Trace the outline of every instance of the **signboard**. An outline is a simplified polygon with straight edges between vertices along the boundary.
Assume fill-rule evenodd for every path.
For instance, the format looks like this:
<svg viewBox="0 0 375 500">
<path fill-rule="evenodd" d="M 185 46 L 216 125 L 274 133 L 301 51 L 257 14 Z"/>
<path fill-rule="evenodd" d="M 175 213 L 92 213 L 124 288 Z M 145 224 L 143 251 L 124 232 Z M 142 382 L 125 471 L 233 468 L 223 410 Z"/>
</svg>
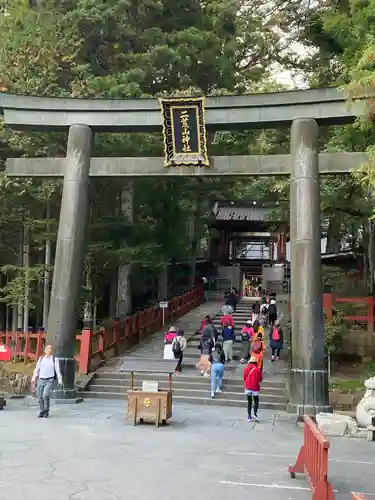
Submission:
<svg viewBox="0 0 375 500">
<path fill-rule="evenodd" d="M 159 302 L 159 308 L 163 309 L 168 308 L 168 302 L 166 301 L 162 301 L 164 302 Z"/>
<path fill-rule="evenodd" d="M 5 345 L 1 344 L 0 345 L 0 361 L 10 361 L 11 359 L 11 350 L 6 347 Z"/>
<path fill-rule="evenodd" d="M 163 134 L 165 154 L 165 159 L 164 163 L 166 167 L 183 165 L 186 166 L 209 166 L 206 139 L 206 133 L 204 119 L 204 97 L 198 98 L 186 98 L 160 99 L 163 118 Z"/>
</svg>

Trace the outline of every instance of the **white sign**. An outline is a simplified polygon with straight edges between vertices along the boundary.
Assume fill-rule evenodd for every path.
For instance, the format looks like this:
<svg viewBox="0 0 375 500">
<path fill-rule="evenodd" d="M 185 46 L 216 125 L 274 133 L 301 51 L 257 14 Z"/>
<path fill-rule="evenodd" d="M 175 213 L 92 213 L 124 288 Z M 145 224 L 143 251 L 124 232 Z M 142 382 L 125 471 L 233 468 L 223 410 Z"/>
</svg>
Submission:
<svg viewBox="0 0 375 500">
<path fill-rule="evenodd" d="M 142 384 L 142 391 L 145 392 L 158 392 L 159 390 L 159 382 L 150 380 L 151 381 L 143 381 Z"/>
<path fill-rule="evenodd" d="M 164 301 L 165 302 L 159 302 L 159 308 L 164 309 L 168 308 L 168 302 Z"/>
</svg>

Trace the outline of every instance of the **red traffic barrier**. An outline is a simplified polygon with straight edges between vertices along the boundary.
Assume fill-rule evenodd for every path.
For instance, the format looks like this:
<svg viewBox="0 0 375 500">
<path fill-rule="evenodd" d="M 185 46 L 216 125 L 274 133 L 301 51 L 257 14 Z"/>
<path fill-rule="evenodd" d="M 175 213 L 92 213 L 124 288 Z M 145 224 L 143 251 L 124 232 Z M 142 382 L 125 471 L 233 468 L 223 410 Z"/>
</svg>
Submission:
<svg viewBox="0 0 375 500">
<path fill-rule="evenodd" d="M 331 485 L 328 480 L 328 454 L 330 446 L 329 442 L 319 430 L 316 425 L 310 417 L 304 416 L 304 443 L 299 452 L 295 465 L 289 466 L 288 470 L 292 478 L 295 478 L 296 473 L 304 473 L 306 474 L 313 492 L 312 500 L 334 500 L 334 493 Z"/>
<path fill-rule="evenodd" d="M 11 350 L 4 345 L 5 344 L 0 344 L 0 361 L 10 361 L 11 359 Z"/>
<path fill-rule="evenodd" d="M 352 493 L 352 500 L 368 500 L 367 497 L 366 497 L 360 493 Z"/>
</svg>

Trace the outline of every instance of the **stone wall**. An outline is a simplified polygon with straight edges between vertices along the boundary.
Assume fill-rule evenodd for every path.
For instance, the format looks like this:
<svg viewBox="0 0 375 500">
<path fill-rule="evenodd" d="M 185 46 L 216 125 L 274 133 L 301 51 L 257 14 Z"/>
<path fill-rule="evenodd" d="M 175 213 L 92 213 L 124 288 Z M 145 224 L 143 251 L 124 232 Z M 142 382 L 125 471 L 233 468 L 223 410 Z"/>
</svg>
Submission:
<svg viewBox="0 0 375 500">
<path fill-rule="evenodd" d="M 329 397 L 329 401 L 332 406 L 334 410 L 349 411 L 355 411 L 359 401 L 363 398 L 364 390 L 359 391 L 355 393 L 343 393 L 338 389 L 334 389 L 330 391 Z"/>
<path fill-rule="evenodd" d="M 0 393 L 12 395 L 22 395 L 26 394 L 30 392 L 31 376 L 26 374 L 15 371 L 6 370 L 0 365 Z"/>
<path fill-rule="evenodd" d="M 341 348 L 340 350 L 342 354 L 351 355 L 355 354 L 359 356 L 366 357 L 375 357 L 375 333 L 372 334 L 372 337 L 366 330 L 359 327 L 355 327 L 348 330 L 348 332 L 343 336 Z"/>
</svg>

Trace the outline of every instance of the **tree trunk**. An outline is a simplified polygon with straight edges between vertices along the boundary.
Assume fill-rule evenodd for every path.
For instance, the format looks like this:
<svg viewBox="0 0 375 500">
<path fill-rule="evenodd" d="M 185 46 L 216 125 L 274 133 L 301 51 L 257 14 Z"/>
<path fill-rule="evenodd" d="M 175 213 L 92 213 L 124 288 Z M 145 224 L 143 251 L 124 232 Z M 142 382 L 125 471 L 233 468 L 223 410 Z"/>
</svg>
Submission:
<svg viewBox="0 0 375 500">
<path fill-rule="evenodd" d="M 131 272 L 131 264 L 124 264 L 118 268 L 117 285 L 116 317 L 121 318 L 125 317 L 132 311 L 132 302 L 131 279 L 130 280 Z M 127 181 L 127 184 L 123 188 L 120 195 L 120 212 L 130 225 L 134 223 L 134 185 L 133 181 Z M 123 245 L 126 245 L 126 241 L 124 241 Z"/>
<path fill-rule="evenodd" d="M 198 245 L 201 238 L 200 223 L 203 209 L 204 199 L 203 193 L 200 191 L 198 191 L 196 200 L 195 204 L 195 208 L 191 224 L 190 231 L 191 242 L 190 255 L 190 267 L 189 286 L 193 287 L 195 283 L 196 270 L 197 254 Z M 199 187 L 202 181 L 198 180 L 197 182 Z"/>
<path fill-rule="evenodd" d="M 23 331 L 26 332 L 28 331 L 29 323 L 29 311 L 30 289 L 30 273 L 29 269 L 30 265 L 30 238 L 29 229 L 25 228 L 24 230 L 23 253 L 23 262 L 25 282 L 24 295 L 23 318 Z"/>
<path fill-rule="evenodd" d="M 52 243 L 50 239 L 45 240 L 45 255 L 44 262 L 45 268 L 44 272 L 43 289 L 43 325 L 46 331 L 48 327 L 48 320 L 50 297 L 50 277 L 51 255 L 51 249 Z M 51 205 L 50 200 L 47 200 L 46 205 L 46 217 L 48 221 L 51 217 Z M 48 225 L 46 230 L 49 231 Z"/>
<path fill-rule="evenodd" d="M 369 252 L 368 254 L 370 241 L 369 224 L 367 223 L 363 223 L 362 241 L 361 245 L 362 249 L 363 275 L 363 285 L 365 290 L 369 291 L 370 275 L 370 265 Z"/>
<path fill-rule="evenodd" d="M 160 269 L 159 277 L 158 282 L 158 301 L 164 301 L 168 299 L 168 266 L 167 264 L 163 264 Z"/>
<path fill-rule="evenodd" d="M 369 237 L 368 246 L 368 250 L 369 272 L 369 293 L 373 296 L 375 291 L 374 286 L 374 281 L 375 265 L 374 258 L 375 260 L 374 251 L 374 246 L 375 242 L 374 233 L 374 224 L 370 221 L 368 224 Z"/>
<path fill-rule="evenodd" d="M 15 332 L 17 328 L 18 312 L 18 308 L 16 304 L 15 303 L 12 307 L 12 332 Z"/>
<path fill-rule="evenodd" d="M 91 291 L 89 296 L 85 302 L 84 311 L 84 315 L 83 319 L 86 327 L 87 326 L 89 325 L 92 329 L 93 310 L 92 305 L 92 298 Z M 92 291 L 91 273 L 89 268 L 86 274 L 86 285 L 88 289 Z"/>
<path fill-rule="evenodd" d="M 127 316 L 130 312 L 132 308 L 131 299 L 131 288 L 130 283 L 131 265 L 121 265 L 118 270 L 118 281 L 117 298 L 116 317 L 123 318 Z"/>
<path fill-rule="evenodd" d="M 198 245 L 198 241 L 193 241 L 191 245 L 191 250 L 190 267 L 189 282 L 189 286 L 190 288 L 194 287 L 196 274 L 197 251 Z"/>
<path fill-rule="evenodd" d="M 17 306 L 17 328 L 18 330 L 22 330 L 23 326 L 23 310 L 22 297 L 19 296 Z M 19 267 L 23 267 L 23 230 L 21 230 L 20 233 L 19 250 L 19 254 L 18 258 L 19 262 Z M 19 276 L 21 276 L 21 271 L 18 272 Z"/>
<path fill-rule="evenodd" d="M 341 214 L 337 213 L 330 218 L 328 227 L 327 232 L 327 236 L 326 253 L 337 253 L 341 251 L 341 246 L 342 242 L 341 241 L 342 237 L 341 230 Z"/>
<path fill-rule="evenodd" d="M 92 318 L 93 332 L 97 331 L 96 330 L 97 322 L 97 308 L 98 302 L 95 296 L 93 303 L 93 320 Z"/>
<path fill-rule="evenodd" d="M 5 320 L 5 331 L 8 332 L 9 332 L 10 325 L 9 316 L 9 307 L 10 306 L 6 305 L 6 311 L 5 315 L 6 313 Z"/>
</svg>

